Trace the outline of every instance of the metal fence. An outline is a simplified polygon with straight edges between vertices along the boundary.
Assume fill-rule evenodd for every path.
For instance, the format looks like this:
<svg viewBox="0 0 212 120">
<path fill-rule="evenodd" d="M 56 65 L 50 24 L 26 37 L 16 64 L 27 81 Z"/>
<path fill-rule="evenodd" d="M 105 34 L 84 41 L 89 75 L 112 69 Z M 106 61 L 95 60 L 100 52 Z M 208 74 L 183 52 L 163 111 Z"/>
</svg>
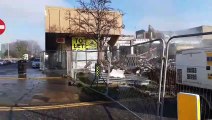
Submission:
<svg viewBox="0 0 212 120">
<path fill-rule="evenodd" d="M 192 57 L 193 53 L 194 54 L 204 53 L 205 56 L 200 55 L 194 60 L 194 58 L 183 59 L 180 63 L 192 63 L 194 64 L 187 65 L 180 66 L 186 69 L 186 70 L 178 69 L 179 65 L 175 65 L 179 63 L 176 59 L 178 54 L 183 52 L 177 48 L 181 48 L 185 47 L 185 43 L 183 42 L 183 47 L 178 44 L 181 42 L 170 43 L 173 38 L 178 38 L 182 43 L 182 41 L 188 40 L 186 41 L 194 40 L 193 38 L 185 39 L 188 37 L 195 36 L 199 36 L 212 34 L 211 32 L 207 33 L 196 34 L 176 36 L 170 38 L 165 46 L 166 48 L 166 56 L 163 56 L 163 52 L 160 51 L 163 50 L 163 47 L 155 47 L 155 45 L 143 45 L 134 46 L 134 55 L 124 55 L 120 54 L 118 61 L 114 60 L 108 59 L 106 63 L 108 63 L 108 69 L 105 69 L 106 73 L 102 72 L 99 81 L 94 84 L 91 88 L 107 96 L 111 99 L 115 101 L 136 116 L 141 119 L 153 119 L 157 118 L 166 119 L 177 119 L 177 93 L 181 92 L 194 93 L 200 95 L 201 103 L 201 119 L 211 119 L 212 114 L 211 109 L 211 91 L 210 87 L 211 71 L 211 50 L 209 46 L 204 52 L 184 53 Z M 202 43 L 187 43 L 194 47 L 199 47 L 198 50 L 204 47 Z M 115 77 L 111 77 L 111 73 L 112 75 L 114 70 L 117 74 L 122 74 L 124 69 L 124 74 L 119 78 Z M 202 66 L 198 66 L 199 63 L 193 63 L 193 61 L 198 61 L 204 63 Z M 197 79 L 199 86 L 192 84 L 195 81 L 190 79 Z M 150 46 L 150 50 L 146 49 L 141 52 L 140 48 L 149 48 L 146 46 Z M 189 45 L 186 45 L 187 49 L 183 51 L 191 50 L 191 46 L 188 50 Z M 193 74 L 199 72 L 197 76 Z M 167 62 L 163 65 L 164 60 Z M 197 37 L 199 38 L 203 39 L 203 37 Z M 164 80 L 161 83 L 160 80 Z M 203 86 L 204 81 L 206 83 Z M 192 69 L 187 70 L 191 67 Z M 162 44 L 157 44 L 159 46 Z M 200 77 L 206 75 L 202 78 Z"/>
<path fill-rule="evenodd" d="M 180 92 L 191 93 L 198 94 L 200 97 L 200 101 L 201 119 L 212 119 L 212 112 L 211 103 L 212 105 L 211 97 L 212 93 L 211 89 L 210 72 L 211 74 L 210 54 L 212 51 L 210 42 L 207 42 L 206 35 L 212 35 L 212 31 L 207 33 L 192 34 L 186 35 L 174 36 L 169 39 L 166 46 L 166 58 L 170 59 L 166 59 L 164 79 L 166 84 L 166 94 L 164 94 L 164 98 L 168 97 L 173 100 L 173 103 L 177 101 L 176 95 Z M 171 49 L 173 49 L 173 45 L 171 48 L 171 44 L 175 44 L 175 49 L 176 49 L 174 57 L 171 56 L 173 56 L 171 52 L 167 52 Z M 162 104 L 166 106 L 166 103 Z M 165 112 L 163 113 L 167 112 L 169 111 L 163 111 Z M 185 46 L 186 43 L 186 48 Z"/>
<path fill-rule="evenodd" d="M 151 45 L 148 49 L 148 47 L 142 52 L 137 52 L 134 54 L 123 55 L 121 49 L 120 51 L 118 59 L 113 59 L 111 52 L 107 51 L 106 56 L 107 54 L 106 60 L 101 63 L 103 67 L 99 70 L 94 72 L 100 71 L 99 74 L 90 74 L 88 80 L 83 79 L 80 74 L 78 74 L 79 80 L 89 85 L 91 85 L 91 89 L 106 96 L 113 101 L 117 103 L 136 116 L 140 119 L 154 119 L 159 118 L 160 114 L 161 103 L 162 81 L 162 75 L 164 60 L 162 59 L 164 54 L 164 40 L 155 40 L 153 41 L 135 45 L 131 46 L 133 51 L 137 51 L 137 49 L 141 49 L 145 46 L 149 46 L 150 43 Z M 160 73 L 153 73 L 156 69 Z M 156 74 L 157 76 L 155 77 L 151 74 Z"/>
<path fill-rule="evenodd" d="M 40 66 L 40 70 L 41 70 L 47 74 L 49 74 L 51 76 L 59 76 L 66 75 L 67 73 L 67 52 L 65 51 L 45 51 L 40 53 L 40 61 L 41 59 Z"/>
<path fill-rule="evenodd" d="M 134 48 L 134 55 L 136 59 L 128 61 L 133 63 L 134 66 L 127 66 L 132 72 L 134 74 L 136 75 L 135 78 L 130 78 L 130 80 L 126 82 L 125 86 L 129 86 L 128 90 L 119 92 L 124 95 L 126 96 L 121 97 L 120 101 L 131 98 L 130 99 L 131 101 L 123 103 L 122 104 L 129 108 L 132 112 L 137 113 L 138 116 L 143 119 L 154 119 L 159 117 L 160 115 L 161 93 L 161 88 L 163 65 L 163 55 L 164 51 L 163 50 L 164 46 L 163 41 L 158 41 L 156 40 L 155 42 L 139 44 L 133 46 Z M 159 71 L 154 73 L 151 71 L 154 71 L 156 70 Z M 154 79 L 153 74 L 157 75 Z M 134 95 L 135 92 L 138 95 Z M 133 95 L 133 97 L 129 96 Z M 128 59 L 128 57 L 125 58 Z M 130 75 L 133 76 L 132 74 Z M 138 102 L 133 102 L 136 101 Z"/>
</svg>

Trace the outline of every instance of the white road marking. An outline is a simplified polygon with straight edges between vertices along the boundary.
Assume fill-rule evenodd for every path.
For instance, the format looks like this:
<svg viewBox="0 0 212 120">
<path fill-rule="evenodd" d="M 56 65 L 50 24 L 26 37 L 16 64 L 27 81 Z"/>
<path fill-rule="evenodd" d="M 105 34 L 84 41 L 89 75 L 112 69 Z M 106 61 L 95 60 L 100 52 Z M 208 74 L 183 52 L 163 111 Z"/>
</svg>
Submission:
<svg viewBox="0 0 212 120">
<path fill-rule="evenodd" d="M 5 25 L 0 25 L 0 29 L 5 29 Z"/>
</svg>

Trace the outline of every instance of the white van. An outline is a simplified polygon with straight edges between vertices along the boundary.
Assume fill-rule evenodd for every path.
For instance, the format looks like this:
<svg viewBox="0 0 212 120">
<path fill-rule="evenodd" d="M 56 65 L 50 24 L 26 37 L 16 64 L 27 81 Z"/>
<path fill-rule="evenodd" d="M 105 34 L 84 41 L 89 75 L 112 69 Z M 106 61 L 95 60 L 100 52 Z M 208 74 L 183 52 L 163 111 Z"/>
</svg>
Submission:
<svg viewBox="0 0 212 120">
<path fill-rule="evenodd" d="M 40 58 L 35 58 L 32 62 L 32 68 L 40 68 Z"/>
</svg>

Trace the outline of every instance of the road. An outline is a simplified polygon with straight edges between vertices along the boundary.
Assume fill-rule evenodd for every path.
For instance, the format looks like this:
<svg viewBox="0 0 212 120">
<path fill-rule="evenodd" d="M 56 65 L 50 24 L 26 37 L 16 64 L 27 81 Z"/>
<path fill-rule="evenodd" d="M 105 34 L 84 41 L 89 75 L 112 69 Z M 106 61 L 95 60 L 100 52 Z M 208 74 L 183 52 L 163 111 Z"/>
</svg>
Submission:
<svg viewBox="0 0 212 120">
<path fill-rule="evenodd" d="M 114 119 L 115 120 L 120 120 L 137 119 L 135 116 L 117 104 L 108 100 L 103 96 L 95 94 L 87 94 L 88 90 L 81 87 L 73 86 L 68 86 L 66 79 L 31 79 L 21 80 L 15 79 L 18 77 L 17 70 L 17 64 L 12 64 L 4 66 L 0 66 L 0 116 L 1 120 L 23 120 L 27 119 L 32 120 L 41 120 L 45 119 L 52 120 L 77 120 L 81 119 L 82 120 L 86 119 L 93 120 L 99 119 L 108 120 Z M 29 65 L 27 68 L 27 78 L 45 77 L 46 75 L 42 73 L 37 69 L 32 69 Z M 59 107 L 54 105 L 60 105 Z M 34 106 L 36 107 L 29 107 Z"/>
<path fill-rule="evenodd" d="M 29 66 L 27 68 L 27 79 L 25 80 L 20 80 L 16 77 L 18 77 L 17 70 L 17 64 L 11 64 L 9 65 L 0 67 L 0 99 L 0 104 L 9 106 L 12 105 L 41 105 L 54 104 L 73 103 L 80 102 L 95 101 L 98 99 L 94 99 L 88 95 L 83 92 L 82 91 L 82 90 L 75 86 L 68 86 L 68 80 L 64 78 L 58 79 L 40 79 L 41 77 L 45 78 L 46 75 L 42 73 L 39 69 L 34 69 Z"/>
<path fill-rule="evenodd" d="M 18 77 L 18 71 L 17 66 L 18 68 L 17 62 L 16 64 L 2 65 L 0 65 L 0 77 Z M 34 69 L 31 67 L 31 63 L 28 63 L 27 66 L 27 77 L 45 77 L 46 75 L 41 73 L 39 70 L 40 69 Z"/>
</svg>

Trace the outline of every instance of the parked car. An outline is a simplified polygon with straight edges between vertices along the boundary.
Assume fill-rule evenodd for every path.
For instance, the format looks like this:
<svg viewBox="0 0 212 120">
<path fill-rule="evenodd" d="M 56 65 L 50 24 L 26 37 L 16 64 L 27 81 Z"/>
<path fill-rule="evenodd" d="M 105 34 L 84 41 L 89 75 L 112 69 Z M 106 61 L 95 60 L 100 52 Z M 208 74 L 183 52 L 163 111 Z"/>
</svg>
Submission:
<svg viewBox="0 0 212 120">
<path fill-rule="evenodd" d="M 35 58 L 32 62 L 32 68 L 40 68 L 40 59 L 39 58 Z"/>
<path fill-rule="evenodd" d="M 4 60 L 0 60 L 0 65 L 5 65 L 6 63 L 6 61 Z"/>
<path fill-rule="evenodd" d="M 15 64 L 16 62 L 17 64 L 17 60 L 11 60 L 11 63 Z"/>
<path fill-rule="evenodd" d="M 10 60 L 6 60 L 5 59 L 6 65 L 11 64 L 11 61 Z"/>
</svg>

